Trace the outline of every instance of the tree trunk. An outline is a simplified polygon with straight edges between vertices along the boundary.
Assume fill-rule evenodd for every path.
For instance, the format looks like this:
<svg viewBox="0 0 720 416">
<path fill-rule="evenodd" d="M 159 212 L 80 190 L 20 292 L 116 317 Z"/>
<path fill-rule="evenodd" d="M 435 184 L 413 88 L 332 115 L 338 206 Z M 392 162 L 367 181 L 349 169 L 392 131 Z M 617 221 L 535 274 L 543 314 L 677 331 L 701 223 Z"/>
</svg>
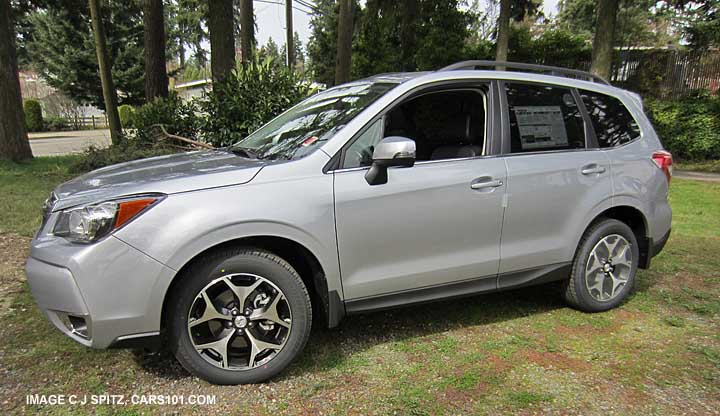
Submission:
<svg viewBox="0 0 720 416">
<path fill-rule="evenodd" d="M 145 79 L 145 92 L 146 100 L 149 101 L 156 97 L 168 97 L 168 79 L 166 66 L 165 43 L 165 33 L 163 7 L 162 0 L 143 0 L 144 45 Z"/>
<path fill-rule="evenodd" d="M 404 0 L 403 3 L 401 21 L 402 25 L 400 29 L 400 44 L 402 60 L 401 65 L 401 70 L 410 72 L 418 70 L 414 58 L 417 51 L 417 33 L 419 18 L 420 7 L 419 0 Z"/>
<path fill-rule="evenodd" d="M 253 57 L 254 29 L 254 21 L 253 0 L 240 0 L 240 23 L 241 29 L 240 29 L 242 60 L 243 65 L 244 65 L 252 61 Z"/>
<path fill-rule="evenodd" d="M 350 80 L 351 57 L 352 51 L 353 21 L 353 0 L 339 0 L 340 5 L 339 10 L 338 26 L 337 49 L 335 81 L 335 85 L 343 84 Z"/>
<path fill-rule="evenodd" d="M 295 47 L 293 26 L 292 5 L 292 0 L 285 0 L 286 29 L 286 40 L 287 60 L 287 64 L 290 69 L 294 68 L 295 62 Z"/>
<path fill-rule="evenodd" d="M 10 0 L 0 0 L 0 159 L 6 159 L 17 161 L 33 158 L 29 144 L 25 125 L 21 93 L 18 74 L 17 60 L 15 46 L 15 35 L 13 25 L 10 17 L 11 13 Z"/>
<path fill-rule="evenodd" d="M 211 69 L 213 81 L 219 81 L 223 79 L 231 73 L 235 66 L 235 47 L 233 29 L 234 24 L 233 9 L 233 0 L 208 0 L 209 10 L 208 28 L 209 32 L 211 51 Z"/>
<path fill-rule="evenodd" d="M 496 61 L 505 62 L 508 60 L 509 31 L 510 13 L 510 0 L 500 0 L 500 11 L 498 19 L 498 28 L 496 50 Z M 497 66 L 497 70 L 504 70 L 505 66 Z"/>
<path fill-rule="evenodd" d="M 111 71 L 111 67 L 101 15 L 100 0 L 89 0 L 91 19 L 102 87 L 106 113 L 108 121 L 112 143 L 117 144 L 121 141 L 122 137 L 121 125 L 118 113 L 117 104 L 117 94 L 112 77 Z"/>
<path fill-rule="evenodd" d="M 591 72 L 606 79 L 610 79 L 611 71 L 615 28 L 618 6 L 618 0 L 599 0 L 598 3 L 595 33 L 593 43 Z"/>
</svg>

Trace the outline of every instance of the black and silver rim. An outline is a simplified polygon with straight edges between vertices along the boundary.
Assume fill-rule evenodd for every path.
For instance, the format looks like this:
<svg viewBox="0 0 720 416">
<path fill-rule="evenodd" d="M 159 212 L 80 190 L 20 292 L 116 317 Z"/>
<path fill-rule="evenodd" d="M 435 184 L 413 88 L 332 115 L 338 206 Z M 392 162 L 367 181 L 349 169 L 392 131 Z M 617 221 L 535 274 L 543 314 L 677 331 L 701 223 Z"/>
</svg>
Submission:
<svg viewBox="0 0 720 416">
<path fill-rule="evenodd" d="M 632 252 L 630 243 L 622 235 L 613 234 L 605 237 L 596 244 L 589 255 L 586 267 L 585 278 L 587 290 L 596 301 L 605 302 L 613 300 L 620 294 L 630 278 L 632 271 Z"/>
<path fill-rule="evenodd" d="M 206 361 L 221 369 L 242 371 L 265 365 L 281 351 L 288 339 L 292 326 L 292 316 L 290 306 L 284 293 L 274 284 L 267 279 L 257 275 L 245 273 L 237 273 L 223 276 L 212 281 L 201 290 L 192 303 L 188 317 L 188 332 L 194 348 Z"/>
</svg>

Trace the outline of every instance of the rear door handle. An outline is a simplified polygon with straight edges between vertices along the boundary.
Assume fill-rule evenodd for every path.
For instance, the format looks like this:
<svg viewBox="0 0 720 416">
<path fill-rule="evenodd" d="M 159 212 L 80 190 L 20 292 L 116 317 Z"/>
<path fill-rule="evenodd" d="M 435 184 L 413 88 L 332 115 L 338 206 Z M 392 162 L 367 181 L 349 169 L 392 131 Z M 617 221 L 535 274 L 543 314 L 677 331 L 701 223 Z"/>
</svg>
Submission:
<svg viewBox="0 0 720 416">
<path fill-rule="evenodd" d="M 601 174 L 603 173 L 607 170 L 605 168 L 596 164 L 591 164 L 584 166 L 581 170 L 582 175 L 586 175 Z"/>
<path fill-rule="evenodd" d="M 483 178 L 478 178 L 471 183 L 470 187 L 474 190 L 478 190 L 490 188 L 495 188 L 499 187 L 503 185 L 503 180 L 492 180 L 492 178 L 482 177 Z"/>
</svg>

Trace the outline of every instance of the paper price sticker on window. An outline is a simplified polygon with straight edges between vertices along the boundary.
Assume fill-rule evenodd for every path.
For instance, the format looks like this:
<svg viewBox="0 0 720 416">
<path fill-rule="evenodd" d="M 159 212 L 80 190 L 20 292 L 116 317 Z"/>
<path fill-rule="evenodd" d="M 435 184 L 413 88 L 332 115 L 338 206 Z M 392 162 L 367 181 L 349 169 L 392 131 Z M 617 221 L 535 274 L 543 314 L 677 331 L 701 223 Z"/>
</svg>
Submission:
<svg viewBox="0 0 720 416">
<path fill-rule="evenodd" d="M 301 146 L 306 147 L 310 146 L 319 140 L 320 139 L 316 136 L 311 136 L 302 142 Z"/>
<path fill-rule="evenodd" d="M 515 106 L 514 111 L 521 139 L 521 143 L 523 150 L 538 148 L 558 147 L 567 146 L 568 142 L 567 134 L 562 111 L 560 106 Z"/>
</svg>

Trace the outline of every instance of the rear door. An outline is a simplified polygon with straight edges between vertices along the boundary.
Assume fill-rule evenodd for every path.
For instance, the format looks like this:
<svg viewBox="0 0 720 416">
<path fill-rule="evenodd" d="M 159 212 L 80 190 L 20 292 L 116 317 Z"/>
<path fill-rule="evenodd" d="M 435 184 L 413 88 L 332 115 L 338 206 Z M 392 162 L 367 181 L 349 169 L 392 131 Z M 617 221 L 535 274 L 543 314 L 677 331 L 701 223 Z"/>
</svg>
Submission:
<svg viewBox="0 0 720 416">
<path fill-rule="evenodd" d="M 503 116 L 506 128 L 503 140 L 503 151 L 508 173 L 507 184 L 507 205 L 504 217 L 498 285 L 504 287 L 521 284 L 553 271 L 565 272 L 574 255 L 575 248 L 589 218 L 610 207 L 612 193 L 609 158 L 597 148 L 592 129 L 577 92 L 570 88 L 552 85 L 507 81 L 501 83 Z"/>
</svg>

